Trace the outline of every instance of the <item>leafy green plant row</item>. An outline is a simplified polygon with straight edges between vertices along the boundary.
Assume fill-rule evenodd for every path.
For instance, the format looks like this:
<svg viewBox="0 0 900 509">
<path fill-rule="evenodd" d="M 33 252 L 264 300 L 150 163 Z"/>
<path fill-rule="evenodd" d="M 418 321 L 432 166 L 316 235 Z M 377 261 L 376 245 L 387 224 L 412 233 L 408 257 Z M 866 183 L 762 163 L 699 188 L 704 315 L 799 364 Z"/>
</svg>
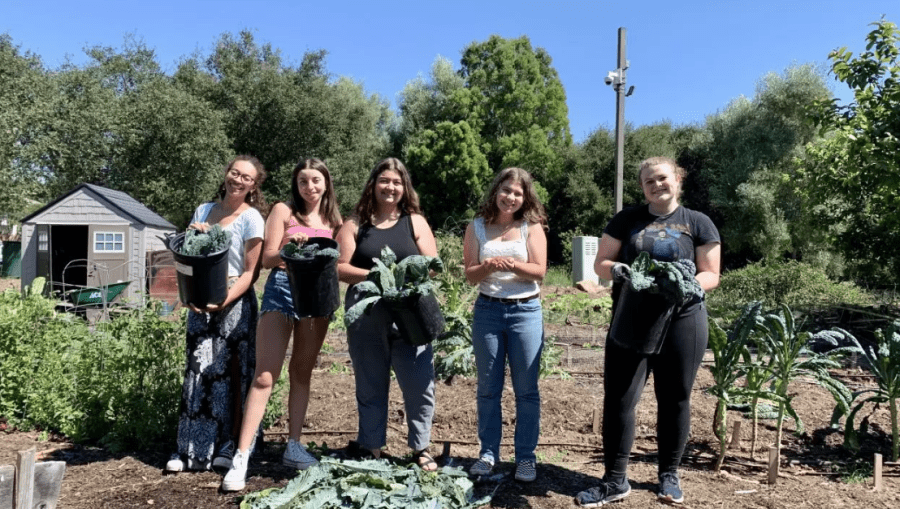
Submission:
<svg viewBox="0 0 900 509">
<path fill-rule="evenodd" d="M 0 295 L 0 416 L 6 418 L 10 426 L 22 429 L 41 429 L 59 432 L 78 442 L 97 442 L 114 451 L 143 449 L 174 441 L 176 431 L 185 360 L 185 314 L 174 319 L 160 317 L 160 303 L 152 300 L 146 308 L 132 310 L 91 327 L 82 319 L 74 315 L 55 311 L 55 302 L 40 295 L 45 281 L 38 277 L 24 295 L 11 289 Z M 267 408 L 268 423 L 284 411 L 281 398 L 271 398 L 278 401 Z"/>
<path fill-rule="evenodd" d="M 888 404 L 890 408 L 892 432 L 892 459 L 896 462 L 898 455 L 897 399 L 900 395 L 900 321 L 877 333 L 877 347 L 866 350 L 853 335 L 839 328 L 812 333 L 801 329 L 789 307 L 783 304 L 773 311 L 763 312 L 761 302 L 747 304 L 727 334 L 710 320 L 709 345 L 714 355 L 712 371 L 714 382 L 710 391 L 718 400 L 712 428 L 720 446 L 717 469 L 721 467 L 725 453 L 727 408 L 737 402 L 748 402 L 753 422 L 751 457 L 756 449 L 757 418 L 761 400 L 767 400 L 776 406 L 776 447 L 780 450 L 784 418 L 790 416 L 797 424 L 797 433 L 803 433 L 803 424 L 793 407 L 794 394 L 789 391 L 790 385 L 799 378 L 811 380 L 826 389 L 833 396 L 835 405 L 831 426 L 838 426 L 841 418 L 846 416 L 844 446 L 851 450 L 858 450 L 858 441 L 854 423 L 856 414 L 867 403 Z M 839 359 L 851 353 L 861 353 L 866 357 L 877 382 L 876 388 L 853 393 L 839 380 L 832 376 L 831 370 L 841 367 Z M 834 347 L 825 353 L 814 352 L 811 347 L 814 342 L 826 343 Z M 839 346 L 842 342 L 850 346 Z"/>
</svg>

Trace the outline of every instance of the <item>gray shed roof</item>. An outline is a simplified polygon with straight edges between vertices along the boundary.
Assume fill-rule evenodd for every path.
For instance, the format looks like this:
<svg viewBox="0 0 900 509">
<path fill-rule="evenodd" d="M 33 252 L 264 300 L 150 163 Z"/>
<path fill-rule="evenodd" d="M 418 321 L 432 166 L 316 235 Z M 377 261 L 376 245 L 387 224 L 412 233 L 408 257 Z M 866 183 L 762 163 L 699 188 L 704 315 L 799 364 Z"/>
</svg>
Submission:
<svg viewBox="0 0 900 509">
<path fill-rule="evenodd" d="M 175 226 L 168 221 L 139 202 L 126 193 L 96 185 L 84 183 L 79 185 L 65 193 L 38 210 L 22 219 L 22 223 L 27 222 L 80 190 L 85 189 L 111 209 L 118 211 L 131 218 L 136 222 L 146 225 L 175 230 Z"/>
</svg>

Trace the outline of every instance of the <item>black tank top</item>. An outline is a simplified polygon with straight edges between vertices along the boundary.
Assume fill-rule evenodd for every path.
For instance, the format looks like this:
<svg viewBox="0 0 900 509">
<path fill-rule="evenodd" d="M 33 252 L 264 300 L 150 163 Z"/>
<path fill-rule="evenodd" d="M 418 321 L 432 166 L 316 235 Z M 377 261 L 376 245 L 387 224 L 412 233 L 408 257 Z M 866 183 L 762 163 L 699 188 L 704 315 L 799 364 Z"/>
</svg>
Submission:
<svg viewBox="0 0 900 509">
<path fill-rule="evenodd" d="M 414 235 L 411 216 L 405 213 L 399 219 L 395 225 L 385 229 L 378 229 L 368 223 L 359 227 L 356 240 L 356 248 L 350 262 L 352 266 L 369 270 L 374 266 L 373 258 L 380 258 L 381 250 L 386 246 L 390 247 L 396 255 L 398 262 L 408 256 L 420 254 Z"/>
</svg>

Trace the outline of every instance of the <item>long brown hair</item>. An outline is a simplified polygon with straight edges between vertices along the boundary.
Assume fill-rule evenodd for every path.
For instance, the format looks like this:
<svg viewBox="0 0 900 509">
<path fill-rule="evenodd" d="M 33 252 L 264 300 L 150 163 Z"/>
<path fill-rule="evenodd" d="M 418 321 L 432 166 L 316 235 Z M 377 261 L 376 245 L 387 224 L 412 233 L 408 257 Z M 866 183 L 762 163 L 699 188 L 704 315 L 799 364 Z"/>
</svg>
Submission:
<svg viewBox="0 0 900 509">
<path fill-rule="evenodd" d="M 386 171 L 396 171 L 401 179 L 403 187 L 403 195 L 397 206 L 401 213 L 412 214 L 421 214 L 421 210 L 418 196 L 413 187 L 409 173 L 406 167 L 399 159 L 391 157 L 379 162 L 371 171 L 359 201 L 354 209 L 354 215 L 360 225 L 370 223 L 377 210 L 377 200 L 375 196 L 375 185 L 379 176 Z"/>
<path fill-rule="evenodd" d="M 342 224 L 342 221 L 338 206 L 331 175 L 324 162 L 316 158 L 308 158 L 299 162 L 293 170 L 291 184 L 292 200 L 291 204 L 292 212 L 300 224 L 308 226 L 306 219 L 301 216 L 307 212 L 307 204 L 300 194 L 297 178 L 301 170 L 314 170 L 319 172 L 324 176 L 326 185 L 325 191 L 320 201 L 319 212 L 331 228 L 335 229 Z"/>
<path fill-rule="evenodd" d="M 497 196 L 503 183 L 510 180 L 521 185 L 523 192 L 523 204 L 514 215 L 514 220 L 525 219 L 528 223 L 541 224 L 546 230 L 548 221 L 548 217 L 542 204 L 536 193 L 532 176 L 526 170 L 515 167 L 511 167 L 502 170 L 496 176 L 477 215 L 484 218 L 485 224 L 492 224 L 500 213 L 497 203 Z"/>
<path fill-rule="evenodd" d="M 224 171 L 224 178 L 212 200 L 224 200 L 226 189 L 224 180 L 237 162 L 242 161 L 248 162 L 256 169 L 257 174 L 252 187 L 245 197 L 245 202 L 257 209 L 265 218 L 269 211 L 268 205 L 261 191 L 261 187 L 267 176 L 266 172 L 263 165 L 256 157 L 248 155 L 238 155 L 227 165 Z"/>
</svg>

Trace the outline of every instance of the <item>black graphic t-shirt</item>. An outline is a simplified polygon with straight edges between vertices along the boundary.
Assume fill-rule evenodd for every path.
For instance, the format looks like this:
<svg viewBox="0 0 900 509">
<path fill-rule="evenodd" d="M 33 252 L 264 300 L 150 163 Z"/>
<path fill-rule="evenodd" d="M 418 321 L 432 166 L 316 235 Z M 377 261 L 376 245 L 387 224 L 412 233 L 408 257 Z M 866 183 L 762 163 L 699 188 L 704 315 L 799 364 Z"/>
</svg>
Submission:
<svg viewBox="0 0 900 509">
<path fill-rule="evenodd" d="M 622 247 L 616 261 L 631 265 L 640 252 L 646 252 L 655 260 L 670 262 L 681 259 L 687 259 L 696 263 L 695 256 L 696 247 L 711 243 L 721 242 L 718 230 L 708 216 L 702 213 L 680 206 L 671 214 L 664 216 L 656 216 L 649 212 L 647 204 L 623 210 L 615 215 L 602 232 L 622 242 Z M 681 314 L 695 308 L 700 302 L 687 304 L 681 311 Z M 614 301 L 619 294 L 618 284 L 614 286 Z"/>
</svg>

